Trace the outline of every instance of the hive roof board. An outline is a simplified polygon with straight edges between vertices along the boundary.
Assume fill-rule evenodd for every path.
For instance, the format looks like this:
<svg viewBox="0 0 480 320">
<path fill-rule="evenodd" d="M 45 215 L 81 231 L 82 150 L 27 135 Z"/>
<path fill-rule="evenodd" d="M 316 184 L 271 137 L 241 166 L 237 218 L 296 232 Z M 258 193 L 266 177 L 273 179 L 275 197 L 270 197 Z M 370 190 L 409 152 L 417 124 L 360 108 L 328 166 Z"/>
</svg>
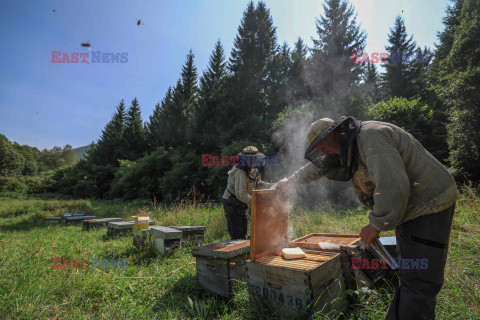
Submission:
<svg viewBox="0 0 480 320">
<path fill-rule="evenodd" d="M 170 228 L 176 229 L 182 231 L 188 232 L 195 231 L 206 231 L 206 226 L 170 226 Z"/>
<path fill-rule="evenodd" d="M 193 256 L 209 257 L 227 259 L 235 257 L 242 254 L 248 253 L 250 250 L 250 240 L 227 240 L 195 248 L 191 251 Z"/>
<path fill-rule="evenodd" d="M 84 220 L 84 222 L 95 223 L 104 223 L 118 221 L 122 221 L 122 218 L 117 218 L 117 217 L 115 218 L 106 218 L 92 219 Z"/>
<path fill-rule="evenodd" d="M 115 222 L 110 222 L 108 223 L 108 227 L 115 229 L 133 229 L 134 225 L 134 222 L 132 221 L 113 221 Z"/>
<path fill-rule="evenodd" d="M 81 215 L 83 216 L 68 216 L 64 218 L 66 222 L 67 221 L 72 221 L 93 219 L 97 217 L 95 216 L 85 216 Z"/>
<path fill-rule="evenodd" d="M 178 230 L 172 228 L 161 226 L 153 226 L 151 227 L 150 228 L 150 234 L 155 237 L 163 239 L 180 239 L 182 236 L 182 232 Z"/>
</svg>

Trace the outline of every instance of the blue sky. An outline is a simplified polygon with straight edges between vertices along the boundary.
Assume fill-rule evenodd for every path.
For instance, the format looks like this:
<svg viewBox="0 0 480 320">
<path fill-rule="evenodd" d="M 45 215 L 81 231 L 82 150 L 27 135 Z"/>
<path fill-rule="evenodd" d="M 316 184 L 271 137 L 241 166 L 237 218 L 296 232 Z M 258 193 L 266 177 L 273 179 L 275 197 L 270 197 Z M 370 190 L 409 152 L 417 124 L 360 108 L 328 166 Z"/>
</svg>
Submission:
<svg viewBox="0 0 480 320">
<path fill-rule="evenodd" d="M 85 1 L 18 1 L 3 1 L 0 5 L 0 38 L 4 49 L 0 51 L 1 70 L 0 75 L 0 132 L 12 141 L 37 147 L 41 149 L 68 144 L 77 147 L 86 145 L 97 139 L 122 97 L 129 105 L 134 96 L 139 99 L 144 120 L 151 114 L 155 104 L 162 99 L 169 86 L 175 84 L 188 52 L 192 48 L 199 75 L 205 68 L 216 41 L 220 38 L 228 58 L 243 12 L 250 0 L 219 0 Z M 404 16 L 408 34 L 413 34 L 417 45 L 433 47 L 437 40 L 436 35 L 443 27 L 441 21 L 449 0 L 351 0 L 358 14 L 358 21 L 367 32 L 367 52 L 383 51 L 389 31 L 397 15 Z M 291 47 L 300 35 L 308 45 L 312 44 L 311 38 L 316 37 L 315 20 L 322 12 L 322 0 L 267 0 L 280 43 L 287 42 Z M 87 64 L 52 63 L 51 51 L 92 53 L 80 45 L 86 41 L 90 42 L 92 51 L 107 53 L 128 53 L 128 62 Z M 143 25 L 137 26 L 137 19 L 141 19 Z"/>
</svg>

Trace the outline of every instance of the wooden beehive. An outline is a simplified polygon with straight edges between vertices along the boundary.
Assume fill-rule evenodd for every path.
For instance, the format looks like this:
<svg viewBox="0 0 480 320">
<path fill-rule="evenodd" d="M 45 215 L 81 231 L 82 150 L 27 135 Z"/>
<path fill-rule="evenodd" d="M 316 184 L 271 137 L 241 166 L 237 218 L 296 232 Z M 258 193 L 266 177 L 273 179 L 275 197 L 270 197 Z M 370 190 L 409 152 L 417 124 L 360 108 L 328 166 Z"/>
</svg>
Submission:
<svg viewBox="0 0 480 320">
<path fill-rule="evenodd" d="M 168 251 L 173 250 L 179 247 L 182 234 L 181 231 L 172 228 L 161 226 L 152 226 L 149 230 L 151 245 L 158 253 L 163 254 Z"/>
<path fill-rule="evenodd" d="M 251 299 L 258 304 L 265 305 L 275 310 L 282 316 L 293 317 L 315 310 L 321 310 L 325 313 L 332 311 L 341 311 L 346 304 L 345 284 L 340 253 L 303 248 L 307 254 L 306 258 L 289 260 L 282 258 L 281 249 L 289 246 L 287 239 L 288 218 L 287 213 L 287 200 L 285 194 L 279 190 L 254 190 L 252 194 L 251 245 L 251 254 L 250 259 L 246 261 L 247 277 Z"/>
<path fill-rule="evenodd" d="M 181 242 L 190 245 L 199 245 L 203 243 L 204 241 L 204 234 L 206 230 L 206 226 L 171 226 L 169 227 L 178 230 L 182 232 L 182 235 Z"/>
<path fill-rule="evenodd" d="M 229 240 L 195 248 L 192 251 L 192 255 L 196 257 L 196 264 L 198 281 L 206 289 L 225 297 L 230 298 L 233 290 L 235 280 L 239 280 L 245 278 L 245 261 L 248 257 L 250 246 L 250 240 Z"/>
<path fill-rule="evenodd" d="M 324 242 L 341 245 L 352 246 L 358 246 L 361 242 L 359 235 L 353 234 L 335 234 L 313 233 L 289 242 L 289 246 L 294 247 L 299 247 L 305 249 L 319 250 L 319 242 Z M 343 273 L 345 284 L 348 289 L 356 289 L 357 286 L 362 286 L 365 281 L 364 276 L 361 272 L 357 274 L 351 267 L 351 257 L 355 254 L 352 252 L 349 254 L 341 250 L 336 250 L 340 254 L 340 258 L 342 265 Z"/>
<path fill-rule="evenodd" d="M 122 218 L 102 218 L 100 219 L 92 219 L 84 220 L 82 221 L 83 225 L 83 226 L 82 230 L 85 231 L 94 230 L 107 227 L 107 226 L 109 222 L 118 221 L 122 221 Z"/>
<path fill-rule="evenodd" d="M 134 220 L 134 229 L 148 229 L 150 220 L 148 216 L 132 216 L 132 217 Z"/>
<path fill-rule="evenodd" d="M 134 221 L 115 221 L 113 222 L 108 222 L 107 236 L 111 237 L 124 236 L 128 236 L 132 235 L 134 227 Z M 150 220 L 149 223 L 150 226 L 155 225 L 154 221 Z"/>
<path fill-rule="evenodd" d="M 325 242 L 347 246 L 351 248 L 357 248 L 354 250 L 334 250 L 332 251 L 340 253 L 346 286 L 349 289 L 354 289 L 365 286 L 370 287 L 375 283 L 385 277 L 387 273 L 384 269 L 352 269 L 352 258 L 355 257 L 369 260 L 373 258 L 383 258 L 377 254 L 373 248 L 369 249 L 359 248 L 362 243 L 359 235 L 351 234 L 327 234 L 313 233 L 289 242 L 290 246 L 316 250 L 319 248 L 318 243 L 321 242 Z M 379 248 L 376 249 L 382 252 L 386 250 L 381 244 L 381 240 L 380 238 Z"/>
<path fill-rule="evenodd" d="M 79 214 L 74 214 L 71 216 L 64 216 L 64 221 L 65 225 L 76 225 L 81 224 L 83 220 L 87 220 L 94 219 L 97 217 L 95 216 L 86 216 Z"/>
</svg>

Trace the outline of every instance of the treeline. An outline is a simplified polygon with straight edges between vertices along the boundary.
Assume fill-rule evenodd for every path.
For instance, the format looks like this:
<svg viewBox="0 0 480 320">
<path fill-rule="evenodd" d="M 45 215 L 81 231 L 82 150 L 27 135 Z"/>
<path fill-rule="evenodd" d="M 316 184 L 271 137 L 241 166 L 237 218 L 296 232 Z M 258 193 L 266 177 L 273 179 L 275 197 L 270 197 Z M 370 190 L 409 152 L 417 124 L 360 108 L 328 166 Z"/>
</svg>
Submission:
<svg viewBox="0 0 480 320">
<path fill-rule="evenodd" d="M 51 149 L 45 149 L 41 151 L 36 148 L 25 145 L 21 145 L 16 142 L 10 142 L 5 136 L 0 134 L 0 192 L 8 191 L 24 193 L 28 191 L 37 192 L 43 188 L 46 182 L 45 179 L 48 173 L 52 173 L 53 170 L 72 165 L 78 160 L 71 146 L 67 145 L 63 147 L 55 147 Z"/>
<path fill-rule="evenodd" d="M 397 53 L 383 64 L 386 70 L 381 70 L 365 56 L 366 34 L 357 21 L 354 9 L 347 0 L 325 0 L 324 14 L 316 20 L 316 36 L 310 49 L 300 37 L 291 48 L 287 43 L 279 44 L 270 12 L 263 2 L 250 3 L 244 12 L 230 57 L 226 57 L 220 40 L 216 43 L 205 71 L 199 77 L 193 52 L 189 51 L 178 80 L 155 107 L 147 122 L 143 124 L 138 99 L 134 99 L 127 108 L 122 100 L 102 134 L 85 159 L 72 166 L 57 171 L 50 189 L 79 197 L 132 198 L 147 198 L 166 201 L 202 194 L 214 199 L 220 197 L 225 186 L 227 167 L 201 167 L 201 154 L 234 155 L 248 145 L 255 145 L 268 155 L 281 153 L 283 146 L 273 142 L 274 131 L 299 118 L 314 119 L 327 116 L 353 115 L 363 120 L 375 119 L 394 123 L 413 133 L 432 154 L 450 167 L 460 181 L 480 181 L 480 68 L 480 0 L 455 1 L 447 10 L 443 20 L 445 28 L 438 36 L 439 43 L 434 50 L 419 47 L 408 33 L 402 17 L 397 17 L 390 30 L 385 50 Z M 362 52 L 360 56 L 353 60 L 352 52 Z"/>
</svg>

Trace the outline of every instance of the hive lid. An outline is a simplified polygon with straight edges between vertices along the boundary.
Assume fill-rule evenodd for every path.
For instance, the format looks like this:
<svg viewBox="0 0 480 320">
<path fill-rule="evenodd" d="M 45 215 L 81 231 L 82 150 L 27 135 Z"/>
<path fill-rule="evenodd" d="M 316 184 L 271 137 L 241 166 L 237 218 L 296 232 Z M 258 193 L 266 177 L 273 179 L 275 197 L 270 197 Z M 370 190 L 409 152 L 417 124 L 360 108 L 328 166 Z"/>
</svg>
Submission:
<svg viewBox="0 0 480 320">
<path fill-rule="evenodd" d="M 264 190 L 252 190 L 252 197 L 251 237 L 250 258 L 253 262 L 257 258 L 282 248 L 288 243 L 288 238 L 287 234 L 288 228 L 288 205 L 286 193 L 280 190 L 274 189 L 268 189 Z"/>
<path fill-rule="evenodd" d="M 172 228 L 161 226 L 154 226 L 150 227 L 150 234 L 155 237 L 158 237 L 162 239 L 180 239 L 182 235 L 182 232 L 178 230 Z"/>
<path fill-rule="evenodd" d="M 100 218 L 96 220 L 99 222 L 107 222 L 118 221 L 122 221 L 122 218 L 118 217 L 112 217 L 110 218 Z"/>
<path fill-rule="evenodd" d="M 133 229 L 134 223 L 133 221 L 119 221 L 117 222 L 110 222 L 108 223 L 108 227 L 110 227 L 114 229 Z"/>
<path fill-rule="evenodd" d="M 170 228 L 173 228 L 182 231 L 188 231 L 186 232 L 193 231 L 206 231 L 206 226 L 170 226 Z"/>
<path fill-rule="evenodd" d="M 244 254 L 249 252 L 250 248 L 250 240 L 227 240 L 195 248 L 192 251 L 192 255 L 198 257 L 211 257 L 215 258 L 228 259 L 240 255 Z"/>
</svg>

